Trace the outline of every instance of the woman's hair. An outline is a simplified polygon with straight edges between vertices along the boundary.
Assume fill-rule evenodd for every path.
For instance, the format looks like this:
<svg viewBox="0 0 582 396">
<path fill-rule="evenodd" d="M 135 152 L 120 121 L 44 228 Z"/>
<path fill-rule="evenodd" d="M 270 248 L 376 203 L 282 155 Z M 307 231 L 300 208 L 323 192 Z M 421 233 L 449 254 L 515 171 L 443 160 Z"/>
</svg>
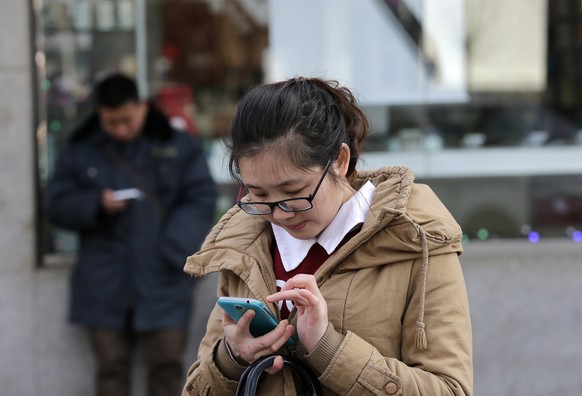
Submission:
<svg viewBox="0 0 582 396">
<path fill-rule="evenodd" d="M 230 154 L 229 168 L 231 176 L 236 180 L 240 180 L 238 163 L 241 158 L 252 157 L 265 151 L 272 150 L 290 160 L 296 168 L 323 167 L 331 160 L 335 160 L 343 142 L 349 146 L 351 156 L 347 174 L 348 179 L 354 175 L 356 165 L 361 151 L 362 143 L 368 132 L 368 121 L 348 88 L 340 87 L 337 81 L 327 81 L 317 78 L 304 78 L 300 77 L 270 84 L 264 84 L 253 87 L 240 102 L 230 128 L 230 140 L 228 147 Z"/>
</svg>

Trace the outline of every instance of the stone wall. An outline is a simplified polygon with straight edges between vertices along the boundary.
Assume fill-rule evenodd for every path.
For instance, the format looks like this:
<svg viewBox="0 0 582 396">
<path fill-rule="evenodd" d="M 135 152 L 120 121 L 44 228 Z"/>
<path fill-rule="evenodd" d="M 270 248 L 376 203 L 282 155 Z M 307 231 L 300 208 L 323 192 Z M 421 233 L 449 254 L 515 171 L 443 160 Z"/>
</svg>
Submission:
<svg viewBox="0 0 582 396">
<path fill-rule="evenodd" d="M 34 337 L 39 334 L 33 330 L 34 280 L 35 276 L 34 265 L 35 242 L 34 189 L 33 132 L 31 84 L 32 77 L 31 68 L 29 22 L 29 2 L 20 0 L 0 0 L 0 89 L 0 253 L 0 339 L 0 364 L 2 368 L 0 376 L 0 393 L 8 395 L 32 395 L 35 391 L 33 381 L 26 381 L 24 375 L 30 374 L 35 362 L 33 358 Z"/>
</svg>

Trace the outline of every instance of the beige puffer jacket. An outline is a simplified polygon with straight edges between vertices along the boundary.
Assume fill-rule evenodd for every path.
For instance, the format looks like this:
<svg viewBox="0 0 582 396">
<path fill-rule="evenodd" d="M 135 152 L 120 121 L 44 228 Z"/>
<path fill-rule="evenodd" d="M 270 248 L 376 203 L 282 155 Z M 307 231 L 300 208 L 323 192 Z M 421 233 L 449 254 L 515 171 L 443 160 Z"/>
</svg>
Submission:
<svg viewBox="0 0 582 396">
<path fill-rule="evenodd" d="M 466 290 L 458 256 L 462 251 L 460 227 L 428 186 L 413 183 L 412 171 L 403 167 L 387 167 L 373 171 L 359 172 L 352 184 L 357 191 L 368 179 L 377 187 L 369 213 L 360 232 L 334 253 L 315 274 L 321 291 L 327 302 L 330 325 L 326 334 L 312 353 L 306 357 L 300 345 L 292 351 L 286 348 L 280 353 L 293 353 L 308 362 L 318 375 L 326 395 L 471 395 L 473 383 L 471 327 Z M 218 295 L 253 297 L 262 301 L 277 315 L 277 306 L 265 302 L 265 296 L 276 292 L 271 253 L 272 228 L 260 216 L 249 216 L 236 207 L 229 210 L 210 233 L 200 251 L 188 258 L 184 271 L 196 277 L 220 270 Z M 233 395 L 243 369 L 229 355 L 224 343 L 220 307 L 215 307 L 208 322 L 206 334 L 201 343 L 197 360 L 190 369 L 184 395 Z M 264 376 L 259 395 L 294 395 L 295 391 L 290 372 L 285 369 L 277 374 Z"/>
</svg>

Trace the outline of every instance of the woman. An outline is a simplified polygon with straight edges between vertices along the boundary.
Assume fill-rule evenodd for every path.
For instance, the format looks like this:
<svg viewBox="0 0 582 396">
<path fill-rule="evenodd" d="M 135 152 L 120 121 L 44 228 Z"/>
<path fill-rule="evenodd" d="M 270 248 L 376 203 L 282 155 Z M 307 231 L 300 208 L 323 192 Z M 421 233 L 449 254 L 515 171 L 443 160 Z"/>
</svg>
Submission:
<svg viewBox="0 0 582 396">
<path fill-rule="evenodd" d="M 219 270 L 218 296 L 249 297 L 261 300 L 283 320 L 274 331 L 253 339 L 248 330 L 254 312 L 248 311 L 237 324 L 217 307 L 212 312 L 197 360 L 189 370 L 185 395 L 232 395 L 244 368 L 260 357 L 270 354 L 293 354 L 311 365 L 327 395 L 472 395 L 472 364 L 471 327 L 466 291 L 458 257 L 461 252 L 461 230 L 448 211 L 428 187 L 414 183 L 411 171 L 403 167 L 387 167 L 371 171 L 355 170 L 364 138 L 368 132 L 368 123 L 350 91 L 336 83 L 313 78 L 297 78 L 253 88 L 240 103 L 231 126 L 230 172 L 241 185 L 241 199 L 216 225 L 200 251 L 188 259 L 184 271 L 198 277 Z M 293 378 L 278 357 L 261 384 L 259 395 L 295 395 Z M 293 347 L 283 346 L 291 335 L 299 342 Z"/>
</svg>

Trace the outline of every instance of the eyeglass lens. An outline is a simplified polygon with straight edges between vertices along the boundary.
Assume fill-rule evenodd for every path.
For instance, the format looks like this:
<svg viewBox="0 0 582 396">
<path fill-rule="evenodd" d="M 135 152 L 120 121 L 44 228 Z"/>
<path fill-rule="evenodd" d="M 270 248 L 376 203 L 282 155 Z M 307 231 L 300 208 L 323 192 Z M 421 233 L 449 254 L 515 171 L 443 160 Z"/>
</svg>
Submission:
<svg viewBox="0 0 582 396">
<path fill-rule="evenodd" d="M 287 201 L 279 202 L 275 204 L 247 203 L 241 203 L 240 206 L 245 212 L 255 214 L 268 214 L 272 212 L 272 208 L 276 205 L 283 210 L 287 212 L 294 212 L 307 210 L 311 208 L 312 204 L 306 199 L 296 199 Z"/>
</svg>

